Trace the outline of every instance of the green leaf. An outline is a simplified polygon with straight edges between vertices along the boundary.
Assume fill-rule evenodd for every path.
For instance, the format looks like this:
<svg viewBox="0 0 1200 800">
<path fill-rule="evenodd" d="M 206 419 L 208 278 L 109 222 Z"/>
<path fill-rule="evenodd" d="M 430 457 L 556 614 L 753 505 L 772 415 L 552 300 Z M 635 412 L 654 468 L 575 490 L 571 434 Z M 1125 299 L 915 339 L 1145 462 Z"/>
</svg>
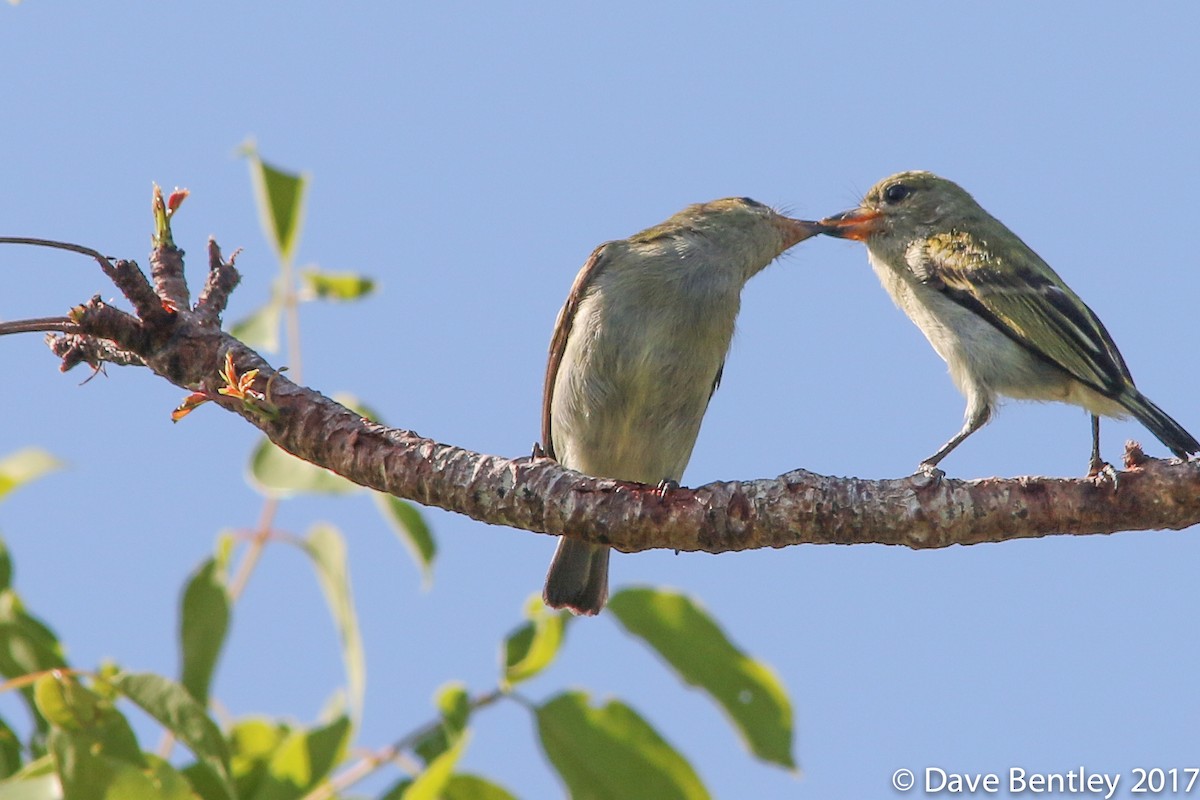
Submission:
<svg viewBox="0 0 1200 800">
<path fill-rule="evenodd" d="M 10 589 L 0 590 L 0 675 L 9 679 L 67 666 L 62 647 L 53 631 L 38 619 L 27 613 L 17 593 Z M 30 711 L 38 736 L 44 735 L 50 727 L 35 704 L 33 688 L 26 686 L 20 690 L 22 697 Z"/>
<path fill-rule="evenodd" d="M 484 778 L 471 774 L 457 773 L 452 775 L 442 791 L 441 800 L 516 800 L 515 796 L 504 788 Z"/>
<path fill-rule="evenodd" d="M 352 593 L 344 539 L 337 529 L 327 523 L 313 526 L 303 546 L 314 563 L 321 587 L 338 632 L 346 675 L 351 712 L 354 719 L 360 719 L 365 691 L 365 658 Z"/>
<path fill-rule="evenodd" d="M 451 681 L 439 688 L 435 695 L 435 703 L 446 725 L 456 735 L 460 734 L 465 728 L 469 720 L 471 709 L 470 699 L 464 684 L 458 681 Z"/>
<path fill-rule="evenodd" d="M 19 738 L 3 719 L 0 719 L 0 778 L 6 778 L 20 771 L 23 765 L 22 752 L 22 746 Z M 0 794 L 0 800 L 2 800 L 2 794 Z"/>
<path fill-rule="evenodd" d="M 183 686 L 162 676 L 149 673 L 121 673 L 107 680 L 111 685 L 165 727 L 184 744 L 218 777 L 230 798 L 234 797 L 230 773 L 228 746 L 218 727 L 208 716 L 204 709 Z"/>
<path fill-rule="evenodd" d="M 326 725 L 307 730 L 292 730 L 271 756 L 266 773 L 257 791 L 250 796 L 250 800 L 294 800 L 304 795 L 325 780 L 342 758 L 348 745 L 352 726 L 349 718 L 343 715 Z"/>
<path fill-rule="evenodd" d="M 230 601 L 223 573 L 215 558 L 209 558 L 195 571 L 186 585 L 181 604 L 180 629 L 181 661 L 181 683 L 201 706 L 207 706 L 211 681 L 227 632 L 230 615 Z"/>
<path fill-rule="evenodd" d="M 30 447 L 18 451 L 0 459 L 0 499 L 19 487 L 63 466 L 61 462 L 42 449 Z"/>
<path fill-rule="evenodd" d="M 14 590 L 0 590 L 0 673 L 6 678 L 13 678 L 67 666 L 62 647 L 53 631 L 38 619 L 25 611 L 23 603 Z"/>
<path fill-rule="evenodd" d="M 565 612 L 553 611 L 545 607 L 540 597 L 532 597 L 525 610 L 529 621 L 516 628 L 504 641 L 504 662 L 503 683 L 506 688 L 534 677 L 552 663 L 562 644 L 566 626 L 571 616 Z"/>
<path fill-rule="evenodd" d="M 230 732 L 229 737 L 231 770 L 239 798 L 252 798 L 267 776 L 271 758 L 290 732 L 289 726 L 260 718 L 248 718 L 237 722 Z"/>
<path fill-rule="evenodd" d="M 414 780 L 402 796 L 405 800 L 441 800 L 445 788 L 470 739 L 470 732 L 464 732 L 450 748 L 435 758 Z"/>
<path fill-rule="evenodd" d="M 0 781 L 0 800 L 62 800 L 63 796 L 59 779 L 55 772 L 52 758 L 48 755 L 29 765 L 18 774 Z"/>
<path fill-rule="evenodd" d="M 50 753 L 46 753 L 23 766 L 18 772 L 0 782 L 0 786 L 5 786 L 23 781 L 31 781 L 48 776 L 56 777 L 55 767 L 53 759 Z M 5 797 L 0 791 L 0 798 Z M 60 792 L 55 796 L 61 796 Z"/>
<path fill-rule="evenodd" d="M 609 608 L 627 630 L 647 643 L 689 684 L 703 689 L 723 708 L 754 755 L 760 759 L 794 770 L 796 765 L 793 755 L 793 711 L 787 692 L 771 667 L 746 655 L 733 644 L 708 614 L 690 598 L 676 593 L 646 588 L 623 589 L 610 599 Z"/>
<path fill-rule="evenodd" d="M 227 575 L 237 541 L 238 536 L 234 531 L 225 529 L 219 532 L 214 549 L 214 557 L 218 572 L 222 575 Z"/>
<path fill-rule="evenodd" d="M 195 800 L 196 796 L 186 778 L 164 760 L 151 754 L 145 754 L 146 765 L 140 766 L 98 751 L 94 742 L 80 734 L 56 730 L 51 733 L 51 749 L 60 768 L 63 794 L 54 793 L 50 797 L 86 800 Z M 7 796 L 0 790 L 0 799 Z"/>
<path fill-rule="evenodd" d="M 154 754 L 146 753 L 145 757 L 150 766 L 149 777 L 158 794 L 154 796 L 166 800 L 195 800 L 195 795 L 188 780 L 168 762 Z"/>
<path fill-rule="evenodd" d="M 376 286 L 375 279 L 348 272 L 325 272 L 310 268 L 301 271 L 300 276 L 302 287 L 301 300 L 318 299 L 337 301 L 354 301 L 367 296 L 373 292 Z"/>
<path fill-rule="evenodd" d="M 23 780 L 55 774 L 53 759 L 48 753 L 25 765 L 13 778 Z"/>
<path fill-rule="evenodd" d="M 441 716 L 441 724 L 423 736 L 414 744 L 413 749 L 428 766 L 453 746 L 465 731 L 471 712 L 471 703 L 464 684 L 455 680 L 442 685 L 435 693 L 434 702 Z"/>
<path fill-rule="evenodd" d="M 274 292 L 272 299 L 246 317 L 233 324 L 230 329 L 230 334 L 240 340 L 250 348 L 274 353 L 280 350 L 280 331 L 283 306 L 281 298 Z"/>
<path fill-rule="evenodd" d="M 12 559 L 6 543 L 2 537 L 0 537 L 0 591 L 8 590 L 12 587 L 13 567 Z"/>
<path fill-rule="evenodd" d="M 630 707 L 614 699 L 599 708 L 592 708 L 584 692 L 569 692 L 558 695 L 537 709 L 536 714 L 542 747 L 568 788 L 572 800 L 608 800 L 613 797 L 628 800 L 701 800 L 710 796 L 689 763 Z"/>
<path fill-rule="evenodd" d="M 67 666 L 62 647 L 53 631 L 37 618 L 25 611 L 24 605 L 15 591 L 8 589 L 0 591 L 0 674 L 7 678 L 13 678 L 32 673 Z"/>
<path fill-rule="evenodd" d="M 34 683 L 34 695 L 38 709 L 44 718 L 57 728 L 73 730 L 83 730 L 100 724 L 101 717 L 110 704 L 69 675 L 55 671 L 43 675 Z M 134 752 L 140 752 L 133 741 Z"/>
<path fill-rule="evenodd" d="M 196 761 L 189 764 L 180 771 L 189 783 L 194 794 L 202 800 L 228 800 L 229 796 L 227 787 L 217 775 L 205 763 Z M 234 784 L 238 791 L 235 797 L 239 798 L 246 796 L 241 793 L 239 784 Z"/>
<path fill-rule="evenodd" d="M 117 800 L 122 797 L 131 800 L 150 800 L 155 797 L 153 784 L 144 772 L 146 768 L 109 755 L 97 744 L 94 738 L 86 733 L 55 728 L 49 736 L 49 748 L 57 766 L 64 797 L 73 800 Z"/>
<path fill-rule="evenodd" d="M 242 150 L 248 156 L 256 201 L 264 231 L 283 261 L 292 261 L 302 225 L 307 176 L 286 171 L 262 160 L 252 144 Z"/>
<path fill-rule="evenodd" d="M 39 710 L 53 725 L 48 738 L 48 748 L 62 784 L 64 796 L 73 800 L 116 800 L 120 798 L 157 798 L 155 785 L 147 773 L 148 764 L 128 723 L 109 701 L 81 684 L 70 675 L 56 672 L 42 676 L 35 684 L 35 695 Z"/>
<path fill-rule="evenodd" d="M 431 584 L 433 564 L 437 553 L 436 542 L 419 509 L 413 504 L 390 495 L 374 492 L 374 498 L 377 506 L 399 539 L 406 547 L 422 573 L 423 583 L 426 588 Z"/>
<path fill-rule="evenodd" d="M 249 474 L 251 484 L 258 491 L 268 497 L 283 498 L 297 494 L 341 495 L 359 491 L 360 487 L 330 471 L 295 457 L 279 448 L 264 437 L 251 455 Z"/>
</svg>

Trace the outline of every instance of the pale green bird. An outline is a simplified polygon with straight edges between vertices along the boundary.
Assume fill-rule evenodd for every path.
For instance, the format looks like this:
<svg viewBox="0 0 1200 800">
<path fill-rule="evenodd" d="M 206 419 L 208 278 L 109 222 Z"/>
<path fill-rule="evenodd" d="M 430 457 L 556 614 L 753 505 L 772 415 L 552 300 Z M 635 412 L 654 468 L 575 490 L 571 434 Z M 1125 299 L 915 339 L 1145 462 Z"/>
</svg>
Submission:
<svg viewBox="0 0 1200 800">
<path fill-rule="evenodd" d="M 1092 414 L 1091 474 L 1105 468 L 1099 449 L 1099 416 L 1136 418 L 1180 459 L 1200 451 L 1200 442 L 1138 390 L 1119 351 L 1097 316 L 1034 251 L 956 184 L 926 171 L 909 171 L 890 176 L 870 188 L 859 207 L 820 221 L 828 235 L 864 241 L 876 274 L 896 304 L 909 316 L 944 360 L 967 403 L 963 428 L 918 467 L 930 473 L 947 454 L 990 419 L 998 395 L 1040 401 L 1060 401 L 1083 407 Z"/>
<path fill-rule="evenodd" d="M 789 247 L 820 232 L 817 224 L 791 219 L 750 198 L 728 198 L 690 206 L 664 222 L 623 240 L 609 241 L 596 249 L 578 274 L 558 318 L 551 341 L 542 407 L 542 443 L 547 454 L 572 469 L 593 475 L 652 484 L 678 482 L 687 465 L 712 393 L 717 387 L 733 334 L 743 286 Z M 547 605 L 593 616 L 603 608 L 608 592 L 609 547 L 563 536 L 547 574 L 543 596 Z"/>
</svg>

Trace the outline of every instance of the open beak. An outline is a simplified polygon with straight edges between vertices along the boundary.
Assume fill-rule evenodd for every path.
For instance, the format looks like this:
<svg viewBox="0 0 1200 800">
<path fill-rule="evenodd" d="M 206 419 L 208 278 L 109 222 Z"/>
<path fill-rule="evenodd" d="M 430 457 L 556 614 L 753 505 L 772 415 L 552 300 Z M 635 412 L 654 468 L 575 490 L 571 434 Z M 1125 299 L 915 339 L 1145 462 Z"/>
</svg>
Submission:
<svg viewBox="0 0 1200 800">
<path fill-rule="evenodd" d="M 859 207 L 839 214 L 828 217 L 816 223 L 820 228 L 819 232 L 836 237 L 864 241 L 876 231 L 881 220 L 882 213 L 876 210 Z"/>
<path fill-rule="evenodd" d="M 819 234 L 827 231 L 825 226 L 818 222 L 799 220 L 781 216 L 776 219 L 776 224 L 784 236 L 785 242 L 785 249 L 789 248 L 798 243 Z"/>
</svg>

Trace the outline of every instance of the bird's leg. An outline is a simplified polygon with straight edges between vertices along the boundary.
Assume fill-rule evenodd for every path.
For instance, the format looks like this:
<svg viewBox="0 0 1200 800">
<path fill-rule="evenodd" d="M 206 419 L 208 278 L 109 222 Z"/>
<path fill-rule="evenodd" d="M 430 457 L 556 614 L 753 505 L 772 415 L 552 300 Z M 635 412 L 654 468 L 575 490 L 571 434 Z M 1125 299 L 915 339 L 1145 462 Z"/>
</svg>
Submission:
<svg viewBox="0 0 1200 800">
<path fill-rule="evenodd" d="M 940 478 L 945 473 L 936 466 L 947 455 L 966 439 L 989 421 L 991 414 L 991 404 L 984 404 L 977 408 L 970 408 L 967 418 L 961 430 L 931 456 L 922 461 L 917 471 L 928 476 Z"/>
<path fill-rule="evenodd" d="M 1112 480 L 1115 488 L 1118 478 L 1116 470 L 1107 462 L 1101 458 L 1099 440 L 1100 420 L 1097 415 L 1091 414 L 1092 449 L 1087 477 L 1092 478 L 1103 476 Z"/>
<path fill-rule="evenodd" d="M 1088 477 L 1094 477 L 1107 465 L 1102 459 L 1100 454 L 1099 431 L 1099 417 L 1092 413 L 1091 418 L 1092 446 Z"/>
<path fill-rule="evenodd" d="M 665 500 L 668 494 L 672 491 L 680 488 L 679 482 L 673 479 L 663 479 L 658 484 L 655 491 L 659 498 Z M 678 555 L 680 551 L 676 548 L 673 554 Z"/>
</svg>

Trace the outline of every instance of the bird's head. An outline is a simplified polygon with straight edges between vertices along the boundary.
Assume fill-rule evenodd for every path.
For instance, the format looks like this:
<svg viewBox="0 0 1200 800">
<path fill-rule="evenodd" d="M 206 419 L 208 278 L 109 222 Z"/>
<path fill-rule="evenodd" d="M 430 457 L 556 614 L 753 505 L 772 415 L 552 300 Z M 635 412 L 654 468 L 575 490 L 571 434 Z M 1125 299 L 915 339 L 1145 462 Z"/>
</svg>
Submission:
<svg viewBox="0 0 1200 800">
<path fill-rule="evenodd" d="M 866 194 L 858 207 L 823 219 L 818 223 L 825 234 L 869 243 L 877 237 L 900 237 L 907 240 L 926 235 L 943 224 L 953 227 L 966 222 L 982 210 L 970 195 L 955 183 L 926 171 L 909 171 L 895 174 L 875 184 Z"/>
<path fill-rule="evenodd" d="M 631 237 L 632 243 L 654 243 L 677 252 L 704 252 L 716 258 L 700 259 L 696 262 L 736 266 L 743 279 L 747 279 L 795 244 L 823 232 L 824 228 L 815 222 L 793 219 L 778 212 L 764 204 L 747 197 L 730 197 L 689 206 L 662 223 Z"/>
<path fill-rule="evenodd" d="M 767 230 L 774 232 L 778 237 L 779 252 L 821 232 L 822 228 L 814 222 L 792 219 L 749 197 L 731 197 L 693 205 L 676 215 L 681 224 L 722 237 L 764 237 Z"/>
</svg>

